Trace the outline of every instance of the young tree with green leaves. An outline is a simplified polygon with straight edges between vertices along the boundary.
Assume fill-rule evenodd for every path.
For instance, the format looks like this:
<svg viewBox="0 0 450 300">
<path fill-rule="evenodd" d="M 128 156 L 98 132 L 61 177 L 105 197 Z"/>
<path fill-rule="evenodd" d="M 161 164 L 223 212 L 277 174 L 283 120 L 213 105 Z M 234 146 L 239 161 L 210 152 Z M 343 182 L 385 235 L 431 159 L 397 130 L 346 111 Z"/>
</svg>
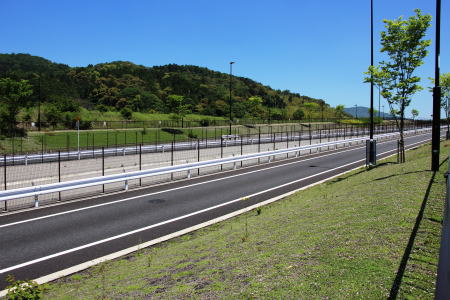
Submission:
<svg viewBox="0 0 450 300">
<path fill-rule="evenodd" d="M 419 111 L 416 109 L 412 109 L 411 112 L 411 114 L 414 121 L 418 116 L 419 114 Z"/>
<path fill-rule="evenodd" d="M 184 97 L 179 95 L 169 95 L 167 98 L 167 105 L 169 109 L 169 110 L 172 114 L 172 119 L 176 120 L 180 120 L 181 118 L 182 124 L 182 128 L 183 126 L 183 120 L 185 116 L 189 113 L 190 113 L 190 107 L 189 105 L 184 103 Z"/>
<path fill-rule="evenodd" d="M 25 80 L 16 81 L 10 78 L 0 78 L 0 133 L 9 136 L 14 136 L 18 131 L 16 126 L 17 124 L 17 116 L 21 108 L 27 105 L 33 92 L 30 84 Z"/>
<path fill-rule="evenodd" d="M 400 133 L 399 148 L 400 155 L 398 160 L 401 164 L 405 161 L 404 148 L 404 128 L 405 110 L 410 104 L 412 95 L 423 88 L 418 84 L 420 81 L 420 77 L 414 75 L 414 71 L 423 64 L 423 60 L 429 52 L 425 49 L 431 44 L 431 40 L 425 40 L 426 30 L 430 27 L 431 17 L 429 14 L 423 15 L 419 9 L 415 9 L 415 15 L 405 20 L 401 17 L 394 20 L 384 20 L 386 31 L 381 32 L 381 43 L 382 47 L 381 52 L 387 54 L 387 61 L 380 61 L 380 66 L 376 67 L 371 66 L 365 74 L 370 75 L 364 81 L 373 83 L 381 87 L 382 95 L 387 101 L 390 107 L 390 110 L 393 115 Z"/>
<path fill-rule="evenodd" d="M 444 73 L 439 76 L 439 78 L 441 89 L 441 107 L 445 110 L 445 114 L 447 122 L 447 131 L 450 131 L 450 127 L 449 112 L 450 108 L 449 104 L 450 100 L 450 73 Z M 435 79 L 434 78 L 430 78 L 432 84 L 434 85 L 435 81 Z M 431 93 L 433 89 L 434 88 L 430 88 Z"/>
<path fill-rule="evenodd" d="M 344 112 L 344 105 L 337 105 L 335 108 L 335 115 L 338 120 L 341 120 L 343 118 Z"/>
</svg>

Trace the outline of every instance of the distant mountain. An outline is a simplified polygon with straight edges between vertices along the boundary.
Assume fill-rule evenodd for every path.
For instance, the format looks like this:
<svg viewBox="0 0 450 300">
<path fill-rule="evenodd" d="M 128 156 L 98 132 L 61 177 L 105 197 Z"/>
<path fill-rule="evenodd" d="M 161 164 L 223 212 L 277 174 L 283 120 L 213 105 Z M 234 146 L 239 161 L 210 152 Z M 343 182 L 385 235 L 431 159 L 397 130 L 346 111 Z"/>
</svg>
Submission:
<svg viewBox="0 0 450 300">
<path fill-rule="evenodd" d="M 355 107 L 344 108 L 344 112 L 356 118 L 369 118 L 370 116 L 369 111 L 369 107 L 359 106 Z M 380 112 L 380 117 L 385 119 L 389 119 L 393 118 L 393 116 L 387 113 Z M 376 112 L 376 117 L 378 116 L 378 112 Z"/>
</svg>

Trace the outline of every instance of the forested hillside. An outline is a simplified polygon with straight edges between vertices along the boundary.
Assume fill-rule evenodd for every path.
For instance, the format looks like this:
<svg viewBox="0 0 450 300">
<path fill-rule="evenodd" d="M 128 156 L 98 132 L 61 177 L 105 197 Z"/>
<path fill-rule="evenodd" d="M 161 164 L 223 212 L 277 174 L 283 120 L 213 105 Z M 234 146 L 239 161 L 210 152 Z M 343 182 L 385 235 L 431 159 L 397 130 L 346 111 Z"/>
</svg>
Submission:
<svg viewBox="0 0 450 300">
<path fill-rule="evenodd" d="M 102 111 L 127 110 L 145 112 L 173 113 L 178 114 L 189 112 L 214 116 L 229 116 L 229 75 L 200 67 L 188 65 L 181 66 L 172 64 L 163 66 L 146 67 L 123 61 L 76 67 L 55 63 L 40 57 L 23 54 L 0 54 L 0 78 L 10 78 L 14 80 L 26 79 L 32 87 L 32 94 L 26 106 L 36 108 L 41 98 L 41 104 L 50 105 L 55 113 L 60 113 L 77 111 L 81 107 Z M 247 78 L 232 76 L 233 118 L 282 119 L 312 117 L 320 118 L 324 111 L 328 117 L 333 116 L 334 112 L 322 99 L 315 99 L 285 90 L 276 90 Z"/>
</svg>

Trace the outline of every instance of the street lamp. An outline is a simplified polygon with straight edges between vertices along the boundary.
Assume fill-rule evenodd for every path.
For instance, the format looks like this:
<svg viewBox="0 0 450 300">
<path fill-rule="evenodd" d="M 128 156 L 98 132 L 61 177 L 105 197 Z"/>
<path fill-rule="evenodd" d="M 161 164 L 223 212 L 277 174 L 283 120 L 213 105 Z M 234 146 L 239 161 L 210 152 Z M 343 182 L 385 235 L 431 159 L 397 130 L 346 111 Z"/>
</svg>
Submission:
<svg viewBox="0 0 450 300">
<path fill-rule="evenodd" d="M 232 65 L 236 62 L 230 62 L 230 68 L 229 85 L 229 135 L 231 135 L 232 119 L 232 100 L 231 96 L 232 90 Z"/>
<path fill-rule="evenodd" d="M 432 135 L 432 163 L 431 167 L 432 171 L 439 171 L 439 163 L 440 141 L 440 118 L 441 90 L 439 78 L 440 74 L 440 33 L 441 6 L 441 0 L 436 0 L 436 28 L 435 65 L 435 85 L 433 89 L 433 112 Z"/>
<path fill-rule="evenodd" d="M 38 107 L 38 130 L 40 133 L 41 129 L 41 79 L 42 75 L 43 74 L 39 73 L 39 90 Z"/>
<path fill-rule="evenodd" d="M 370 93 L 370 127 L 369 140 L 366 141 L 366 164 L 370 166 L 376 165 L 376 142 L 373 138 L 374 130 L 374 108 L 373 89 L 374 85 L 373 80 L 373 75 L 371 72 Z M 371 61 L 371 67 L 373 68 L 374 61 L 373 46 L 373 0 L 371 0 L 370 4 L 371 8 Z"/>
<path fill-rule="evenodd" d="M 358 112 L 357 104 L 355 104 L 355 111 L 356 119 L 358 119 L 358 116 L 357 112 Z"/>
</svg>

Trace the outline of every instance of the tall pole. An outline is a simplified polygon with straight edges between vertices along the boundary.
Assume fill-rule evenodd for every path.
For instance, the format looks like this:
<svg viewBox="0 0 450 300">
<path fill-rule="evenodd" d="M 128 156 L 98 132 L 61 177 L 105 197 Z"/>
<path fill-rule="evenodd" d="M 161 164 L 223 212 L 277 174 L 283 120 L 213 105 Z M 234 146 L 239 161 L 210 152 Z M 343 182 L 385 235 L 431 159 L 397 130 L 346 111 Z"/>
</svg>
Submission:
<svg viewBox="0 0 450 300">
<path fill-rule="evenodd" d="M 355 104 L 355 109 L 356 119 L 358 119 L 358 114 L 357 113 L 358 111 L 357 104 Z"/>
<path fill-rule="evenodd" d="M 374 113 L 373 96 L 373 74 L 371 74 L 370 94 L 370 140 L 374 139 L 373 138 L 374 121 L 373 118 Z M 373 0 L 371 0 L 371 67 L 373 67 L 373 62 L 374 58 L 373 51 Z"/>
<path fill-rule="evenodd" d="M 378 95 L 379 95 L 378 99 L 379 97 L 378 102 L 378 118 L 381 119 L 380 113 L 381 115 L 380 98 L 380 87 L 378 87 L 378 93 L 379 91 Z"/>
<path fill-rule="evenodd" d="M 232 121 L 232 95 L 231 97 L 232 91 L 232 65 L 236 62 L 230 62 L 230 68 L 229 85 L 229 135 L 231 135 Z"/>
<path fill-rule="evenodd" d="M 440 116 L 441 89 L 439 79 L 440 72 L 439 68 L 440 45 L 440 28 L 441 6 L 441 0 L 436 0 L 436 35 L 435 58 L 435 85 L 433 89 L 433 113 L 432 136 L 432 165 L 431 167 L 432 171 L 439 171 L 439 163 L 440 141 Z"/>
<path fill-rule="evenodd" d="M 42 74 L 40 72 L 39 77 L 39 90 L 38 107 L 38 131 L 41 131 L 41 78 Z"/>
</svg>

